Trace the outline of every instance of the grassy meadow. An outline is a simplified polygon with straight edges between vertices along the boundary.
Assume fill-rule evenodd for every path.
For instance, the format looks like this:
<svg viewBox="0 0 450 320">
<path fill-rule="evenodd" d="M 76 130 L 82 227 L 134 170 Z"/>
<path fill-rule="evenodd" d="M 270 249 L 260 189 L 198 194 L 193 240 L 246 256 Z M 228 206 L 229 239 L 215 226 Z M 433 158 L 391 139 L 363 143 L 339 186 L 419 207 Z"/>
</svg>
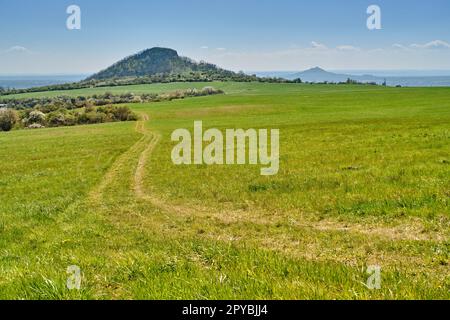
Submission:
<svg viewBox="0 0 450 320">
<path fill-rule="evenodd" d="M 0 298 L 7 299 L 450 299 L 450 88 L 392 88 L 379 86 L 283 84 L 217 82 L 213 83 L 179 83 L 88 89 L 15 95 L 20 98 L 64 95 L 79 96 L 106 92 L 121 93 L 161 92 L 209 86 L 224 90 L 226 94 L 155 103 L 128 105 L 142 116 L 140 121 L 0 133 Z M 259 165 L 208 166 L 204 165 L 174 166 L 170 157 L 174 144 L 169 136 L 177 128 L 193 130 L 194 120 L 202 120 L 204 128 L 267 128 L 280 129 L 280 170 L 277 176 L 260 176 Z M 66 268 L 72 265 L 79 266 L 82 272 L 81 290 L 68 290 Z M 381 266 L 381 288 L 373 291 L 367 287 L 367 267 L 373 265 Z"/>
</svg>

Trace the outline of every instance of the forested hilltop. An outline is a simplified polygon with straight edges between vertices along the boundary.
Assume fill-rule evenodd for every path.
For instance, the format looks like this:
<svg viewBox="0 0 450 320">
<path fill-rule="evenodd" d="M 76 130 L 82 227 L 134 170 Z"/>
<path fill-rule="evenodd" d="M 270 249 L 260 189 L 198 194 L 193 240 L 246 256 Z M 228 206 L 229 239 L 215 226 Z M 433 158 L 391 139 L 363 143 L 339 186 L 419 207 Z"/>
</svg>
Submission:
<svg viewBox="0 0 450 320">
<path fill-rule="evenodd" d="M 180 57 L 176 51 L 172 49 L 155 47 L 140 52 L 134 55 L 127 57 L 104 70 L 88 78 L 87 80 L 102 80 L 115 78 L 138 77 L 144 77 L 153 76 L 158 74 L 187 76 L 197 73 L 217 79 L 221 79 L 232 78 L 237 76 L 242 77 L 246 77 L 243 74 L 239 75 L 234 72 L 222 69 L 213 64 L 202 62 L 198 62 L 186 57 Z"/>
</svg>

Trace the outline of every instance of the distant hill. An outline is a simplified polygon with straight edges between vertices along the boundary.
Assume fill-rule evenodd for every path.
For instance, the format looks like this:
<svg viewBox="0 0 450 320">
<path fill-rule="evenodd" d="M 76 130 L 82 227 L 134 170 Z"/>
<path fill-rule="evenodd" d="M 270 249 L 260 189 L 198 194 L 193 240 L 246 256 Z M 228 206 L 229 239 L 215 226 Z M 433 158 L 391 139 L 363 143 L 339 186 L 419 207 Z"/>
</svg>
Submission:
<svg viewBox="0 0 450 320">
<path fill-rule="evenodd" d="M 379 77 L 371 75 L 357 75 L 341 74 L 329 72 L 325 70 L 318 67 L 314 67 L 316 68 L 309 69 L 305 71 L 283 76 L 284 78 L 292 80 L 298 78 L 305 82 L 344 82 L 349 78 L 356 81 L 361 82 L 373 82 L 380 83 L 384 81 L 384 78 Z"/>
<path fill-rule="evenodd" d="M 174 49 L 155 47 L 140 52 L 125 58 L 104 70 L 97 73 L 86 80 L 101 80 L 117 78 L 122 78 L 145 77 L 163 74 L 169 75 L 178 74 L 180 75 L 192 73 L 198 73 L 210 75 L 218 77 L 234 77 L 236 73 L 222 69 L 212 64 L 204 62 L 197 63 L 191 59 L 184 57 L 180 57 Z"/>
</svg>

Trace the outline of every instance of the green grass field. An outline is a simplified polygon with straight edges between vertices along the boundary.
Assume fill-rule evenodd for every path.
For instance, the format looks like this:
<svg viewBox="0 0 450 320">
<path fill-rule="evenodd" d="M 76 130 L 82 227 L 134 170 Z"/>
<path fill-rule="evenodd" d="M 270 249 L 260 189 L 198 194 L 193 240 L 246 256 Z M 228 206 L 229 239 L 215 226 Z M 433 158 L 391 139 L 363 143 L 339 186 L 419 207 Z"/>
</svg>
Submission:
<svg viewBox="0 0 450 320">
<path fill-rule="evenodd" d="M 67 91 L 63 94 L 78 96 L 104 92 L 123 93 L 161 92 L 210 85 L 224 90 L 227 94 L 166 102 L 129 105 L 143 117 L 139 122 L 120 123 L 0 133 L 0 298 L 15 299 L 450 299 L 450 88 L 388 88 L 377 86 L 317 85 L 241 83 L 173 83 Z M 171 131 L 180 128 L 192 129 L 194 120 L 201 120 L 206 128 L 271 128 L 280 130 L 280 172 L 275 176 L 260 176 L 259 166 L 244 165 L 238 166 L 175 166 L 169 158 L 175 143 L 170 140 Z M 83 276 L 80 290 L 68 290 L 66 268 L 72 265 L 80 266 Z M 381 266 L 381 289 L 367 289 L 367 268 L 372 265 Z M 25 94 L 19 97 L 54 96 L 63 92 Z"/>
<path fill-rule="evenodd" d="M 239 84 L 231 82 L 230 83 L 214 82 L 210 82 L 206 83 L 202 82 L 196 83 L 174 83 L 145 85 L 134 85 L 110 87 L 101 87 L 69 90 L 53 91 L 30 93 L 16 94 L 3 96 L 4 99 L 13 98 L 23 99 L 28 98 L 55 97 L 60 96 L 69 96 L 73 97 L 84 96 L 91 96 L 97 94 L 101 94 L 106 92 L 110 92 L 114 94 L 122 94 L 132 92 L 136 94 L 149 93 L 161 93 L 176 90 L 180 90 L 192 88 L 200 89 L 206 86 L 211 86 L 229 89 L 229 91 L 234 91 L 239 90 Z"/>
</svg>

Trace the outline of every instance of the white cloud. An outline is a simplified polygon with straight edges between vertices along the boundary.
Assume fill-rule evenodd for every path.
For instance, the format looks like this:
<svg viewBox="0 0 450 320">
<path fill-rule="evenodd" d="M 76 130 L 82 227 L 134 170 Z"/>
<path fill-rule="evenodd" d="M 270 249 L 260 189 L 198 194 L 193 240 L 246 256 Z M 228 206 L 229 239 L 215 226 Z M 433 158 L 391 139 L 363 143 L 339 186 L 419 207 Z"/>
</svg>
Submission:
<svg viewBox="0 0 450 320">
<path fill-rule="evenodd" d="M 313 41 L 311 42 L 312 48 L 316 49 L 320 49 L 325 50 L 329 48 L 326 45 L 319 43 L 315 41 Z"/>
<path fill-rule="evenodd" d="M 360 51 L 361 49 L 357 47 L 349 45 L 339 45 L 341 46 L 337 46 L 336 49 L 342 51 Z"/>
<path fill-rule="evenodd" d="M 31 53 L 31 51 L 26 48 L 22 46 L 13 46 L 8 49 L 0 52 L 1 53 Z"/>
<path fill-rule="evenodd" d="M 401 44 L 395 43 L 397 44 L 393 44 L 392 47 L 396 49 L 404 50 L 408 50 L 408 47 L 405 46 Z"/>
<path fill-rule="evenodd" d="M 14 46 L 10 48 L 6 51 L 11 52 L 30 52 L 27 48 L 20 46 Z"/>
<path fill-rule="evenodd" d="M 425 49 L 450 49 L 450 44 L 442 40 L 436 40 L 423 44 L 412 44 L 411 46 L 412 48 Z"/>
<path fill-rule="evenodd" d="M 226 49 L 227 48 L 218 47 L 220 48 L 216 48 L 216 50 L 221 51 L 225 51 Z"/>
<path fill-rule="evenodd" d="M 203 49 L 209 49 L 209 47 L 207 46 L 203 46 L 199 48 Z"/>
</svg>

